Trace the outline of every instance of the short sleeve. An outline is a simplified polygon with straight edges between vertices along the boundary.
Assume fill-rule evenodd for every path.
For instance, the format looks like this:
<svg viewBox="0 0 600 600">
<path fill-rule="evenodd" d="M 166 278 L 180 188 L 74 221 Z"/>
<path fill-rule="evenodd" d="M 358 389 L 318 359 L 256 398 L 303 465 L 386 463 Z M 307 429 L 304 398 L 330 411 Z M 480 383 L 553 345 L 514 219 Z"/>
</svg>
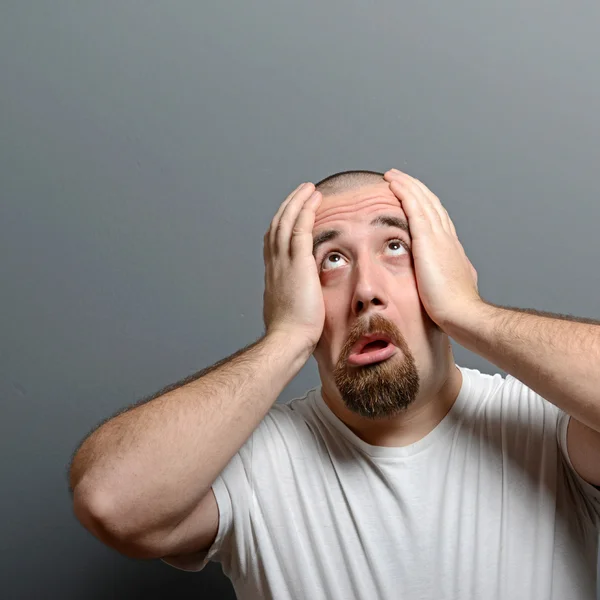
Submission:
<svg viewBox="0 0 600 600">
<path fill-rule="evenodd" d="M 265 519 L 269 520 L 276 514 L 287 516 L 286 495 L 286 485 L 295 485 L 293 480 L 294 465 L 305 465 L 307 454 L 314 445 L 314 435 L 308 427 L 302 407 L 306 396 L 290 403 L 273 405 L 254 431 L 226 466 L 212 485 L 219 512 L 219 523 L 216 537 L 210 548 L 205 552 L 161 559 L 166 563 L 181 570 L 192 571 L 201 571 L 210 560 L 220 563 L 224 574 L 232 581 L 246 580 L 250 574 L 259 572 L 262 551 L 267 543 L 271 547 L 271 536 L 277 535 L 271 530 L 265 530 Z M 259 538 L 264 543 L 260 547 Z"/>
<path fill-rule="evenodd" d="M 583 512 L 582 516 L 587 520 L 591 521 L 597 530 L 600 530 L 600 490 L 588 482 L 579 475 L 572 464 L 568 452 L 567 437 L 568 426 L 571 416 L 563 411 L 562 410 L 558 420 L 557 433 L 559 446 L 568 469 L 568 477 L 573 488 L 581 501 L 580 505 Z"/>
<path fill-rule="evenodd" d="M 255 488 L 257 476 L 267 489 L 271 489 L 283 472 L 289 472 L 290 468 L 286 458 L 293 448 L 302 447 L 301 441 L 293 442 L 297 437 L 297 431 L 289 405 L 274 405 L 248 439 L 231 459 L 212 486 L 219 512 L 219 524 L 216 538 L 208 551 L 161 559 L 168 564 L 185 571 L 201 571 L 210 560 L 220 563 L 225 574 L 231 578 L 237 578 L 244 575 L 256 560 L 255 535 L 251 521 L 251 513 L 255 500 Z M 260 473 L 256 473 L 256 462 Z"/>
<path fill-rule="evenodd" d="M 217 534 L 215 539 L 208 550 L 191 554 L 161 558 L 162 561 L 169 565 L 181 570 L 195 572 L 201 571 L 211 560 L 219 562 L 222 555 L 226 550 L 226 540 L 231 529 L 232 513 L 232 508 L 231 499 L 223 478 L 223 473 L 217 477 L 211 488 L 215 496 L 219 515 L 219 521 Z M 235 462 L 236 454 L 228 466 Z"/>
</svg>

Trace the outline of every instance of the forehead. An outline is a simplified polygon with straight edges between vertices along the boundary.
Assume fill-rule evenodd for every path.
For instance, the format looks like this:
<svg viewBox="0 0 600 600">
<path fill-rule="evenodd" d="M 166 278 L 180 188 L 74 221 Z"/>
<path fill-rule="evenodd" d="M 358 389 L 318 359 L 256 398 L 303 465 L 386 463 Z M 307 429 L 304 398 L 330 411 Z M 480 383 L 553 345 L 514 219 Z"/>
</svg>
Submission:
<svg viewBox="0 0 600 600">
<path fill-rule="evenodd" d="M 340 226 L 345 222 L 350 223 L 362 222 L 367 223 L 379 213 L 394 215 L 406 220 L 406 216 L 398 199 L 391 190 L 387 182 L 383 182 L 338 194 L 324 196 L 316 213 L 313 234 L 325 228 L 333 225 Z"/>
</svg>

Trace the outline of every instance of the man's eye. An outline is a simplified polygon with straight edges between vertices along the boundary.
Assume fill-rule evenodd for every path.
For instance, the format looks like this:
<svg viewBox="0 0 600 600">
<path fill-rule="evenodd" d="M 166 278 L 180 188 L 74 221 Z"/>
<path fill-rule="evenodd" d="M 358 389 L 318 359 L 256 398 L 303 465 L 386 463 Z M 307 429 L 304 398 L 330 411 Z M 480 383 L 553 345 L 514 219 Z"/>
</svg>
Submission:
<svg viewBox="0 0 600 600">
<path fill-rule="evenodd" d="M 321 262 L 320 266 L 321 270 L 333 270 L 344 264 L 339 260 L 344 258 L 340 254 L 336 252 L 331 253 L 326 255 Z M 333 259 L 338 259 L 336 260 L 331 260 Z M 328 262 L 330 260 L 333 262 Z"/>
<path fill-rule="evenodd" d="M 394 252 L 391 256 L 398 256 L 402 254 L 407 251 L 406 245 L 402 240 L 398 239 L 392 239 L 387 242 L 387 248 L 388 248 L 394 251 L 400 250 L 402 251 L 398 253 Z"/>
<path fill-rule="evenodd" d="M 344 265 L 345 258 L 338 252 L 334 251 L 325 255 L 320 264 L 320 270 L 334 270 Z M 384 249 L 392 251 L 388 256 L 400 256 L 408 252 L 408 248 L 405 242 L 399 239 L 395 238 L 387 241 Z"/>
</svg>

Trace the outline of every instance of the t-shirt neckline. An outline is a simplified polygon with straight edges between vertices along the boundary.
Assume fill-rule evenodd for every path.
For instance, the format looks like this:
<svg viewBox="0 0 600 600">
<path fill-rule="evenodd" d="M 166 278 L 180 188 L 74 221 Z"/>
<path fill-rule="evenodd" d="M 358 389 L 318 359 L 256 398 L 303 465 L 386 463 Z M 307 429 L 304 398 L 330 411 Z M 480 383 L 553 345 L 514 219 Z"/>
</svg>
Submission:
<svg viewBox="0 0 600 600">
<path fill-rule="evenodd" d="M 313 405 L 323 416 L 342 435 L 352 444 L 371 457 L 394 458 L 412 456 L 424 450 L 445 436 L 450 430 L 454 428 L 469 396 L 472 384 L 468 373 L 469 369 L 456 365 L 462 373 L 463 378 L 460 390 L 454 403 L 448 412 L 433 430 L 415 443 L 400 447 L 379 446 L 371 445 L 360 438 L 342 421 L 331 410 L 322 397 L 322 384 L 316 387 L 312 395 Z"/>
</svg>

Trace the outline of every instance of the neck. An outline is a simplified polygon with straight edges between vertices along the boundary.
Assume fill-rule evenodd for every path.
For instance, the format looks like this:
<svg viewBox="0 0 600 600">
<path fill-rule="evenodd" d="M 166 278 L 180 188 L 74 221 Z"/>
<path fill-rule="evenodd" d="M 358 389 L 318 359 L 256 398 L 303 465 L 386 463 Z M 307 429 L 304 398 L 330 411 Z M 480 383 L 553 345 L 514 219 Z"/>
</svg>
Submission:
<svg viewBox="0 0 600 600">
<path fill-rule="evenodd" d="M 356 435 L 368 444 L 376 446 L 401 447 L 415 443 L 432 431 L 442 420 L 454 404 L 462 385 L 462 374 L 452 358 L 447 369 L 434 368 L 430 377 L 424 377 L 421 381 L 421 388 L 417 397 L 411 405 L 400 414 L 389 418 L 373 420 L 358 415 L 346 407 L 335 385 L 329 382 L 323 382 L 322 389 L 323 399 L 334 414 Z M 442 373 L 441 377 L 434 377 L 432 373 Z"/>
</svg>

